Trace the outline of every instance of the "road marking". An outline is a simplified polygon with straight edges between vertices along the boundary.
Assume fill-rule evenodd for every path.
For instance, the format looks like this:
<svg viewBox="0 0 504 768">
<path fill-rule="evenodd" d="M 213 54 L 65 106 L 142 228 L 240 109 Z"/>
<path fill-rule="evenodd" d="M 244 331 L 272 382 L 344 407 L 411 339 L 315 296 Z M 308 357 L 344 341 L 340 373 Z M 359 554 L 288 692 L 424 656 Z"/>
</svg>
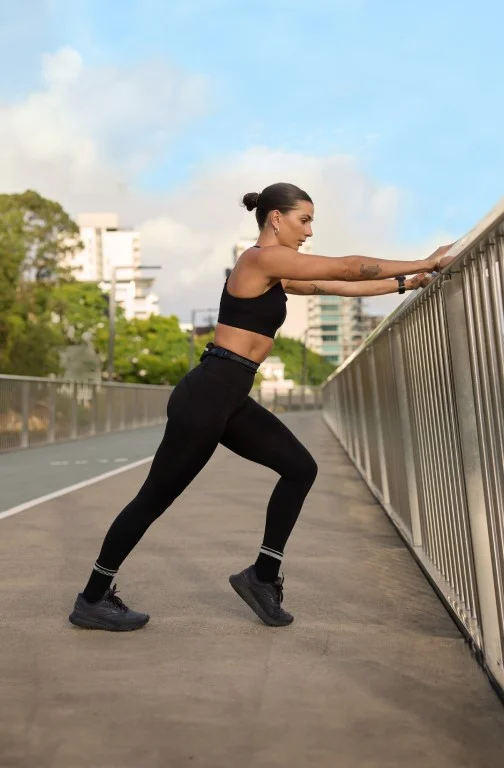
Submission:
<svg viewBox="0 0 504 768">
<path fill-rule="evenodd" d="M 54 492 L 44 495 L 0 513 L 0 520 L 11 516 L 43 503 L 89 486 L 101 481 L 130 470 L 152 461 L 153 455 L 148 457 L 118 468 Z"/>
<path fill-rule="evenodd" d="M 88 464 L 88 460 L 76 460 L 75 463 L 77 465 L 86 465 Z"/>
<path fill-rule="evenodd" d="M 66 460 L 62 460 L 60 461 L 51 461 L 51 465 L 56 466 L 68 465 L 70 461 Z"/>
<path fill-rule="evenodd" d="M 126 458 L 116 458 L 114 461 L 117 463 L 127 462 L 129 460 Z"/>
<path fill-rule="evenodd" d="M 108 463 L 109 460 L 107 459 L 98 459 L 98 462 L 101 463 Z"/>
</svg>

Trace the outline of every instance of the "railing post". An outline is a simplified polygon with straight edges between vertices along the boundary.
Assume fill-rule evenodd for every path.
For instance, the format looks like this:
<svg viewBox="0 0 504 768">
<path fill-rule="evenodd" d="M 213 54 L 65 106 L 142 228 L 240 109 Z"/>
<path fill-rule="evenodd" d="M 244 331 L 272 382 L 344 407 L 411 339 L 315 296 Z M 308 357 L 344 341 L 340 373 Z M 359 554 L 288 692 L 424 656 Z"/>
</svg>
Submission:
<svg viewBox="0 0 504 768">
<path fill-rule="evenodd" d="M 91 420 L 90 435 L 92 436 L 96 435 L 97 427 L 97 385 L 93 383 L 94 384 L 90 384 L 91 390 Z"/>
<path fill-rule="evenodd" d="M 108 385 L 104 385 L 106 393 L 106 410 L 105 429 L 105 433 L 110 433 L 112 428 L 112 405 L 113 387 Z"/>
<path fill-rule="evenodd" d="M 78 430 L 77 427 L 77 383 L 73 382 L 71 385 L 71 414 L 70 435 L 70 439 L 76 439 Z"/>
<path fill-rule="evenodd" d="M 21 420 L 22 422 L 20 448 L 27 448 L 29 444 L 29 422 L 30 400 L 30 381 L 23 381 L 21 384 Z"/>
<path fill-rule="evenodd" d="M 57 384 L 49 383 L 49 388 L 48 407 L 49 411 L 48 432 L 48 443 L 55 443 L 56 410 L 56 390 Z"/>
<path fill-rule="evenodd" d="M 380 468 L 382 500 L 385 505 L 390 504 L 390 498 L 384 448 L 383 425 L 381 416 L 382 410 L 379 400 L 378 380 L 376 368 L 375 353 L 375 348 L 372 348 L 370 356 L 370 367 L 373 397 L 373 407 L 376 424 L 378 451 Z"/>
<path fill-rule="evenodd" d="M 399 325 L 395 325 L 391 334 L 391 349 L 398 402 L 398 406 L 403 449 L 405 454 L 406 482 L 412 529 L 412 542 L 414 546 L 422 546 L 422 539 L 416 470 L 413 428 L 412 420 L 410 416 L 412 405 L 409 401 L 406 379 L 405 358 L 403 353 L 401 331 Z"/>
<path fill-rule="evenodd" d="M 359 412 L 363 443 L 362 448 L 362 468 L 369 483 L 371 477 L 371 472 L 368 434 L 366 418 L 366 413 L 363 390 L 362 377 L 362 370 L 360 365 L 356 369 L 357 389 L 357 400 L 359 404 Z"/>
<path fill-rule="evenodd" d="M 121 431 L 125 429 L 126 421 L 126 391 L 122 387 L 119 394 L 121 395 L 120 402 L 121 411 L 120 426 Z"/>
</svg>

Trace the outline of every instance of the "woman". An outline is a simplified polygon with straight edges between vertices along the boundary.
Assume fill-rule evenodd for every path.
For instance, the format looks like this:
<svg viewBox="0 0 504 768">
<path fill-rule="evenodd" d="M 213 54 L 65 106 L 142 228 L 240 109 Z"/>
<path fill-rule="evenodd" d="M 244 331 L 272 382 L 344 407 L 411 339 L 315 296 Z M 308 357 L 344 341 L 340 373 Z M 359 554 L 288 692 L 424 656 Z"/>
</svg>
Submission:
<svg viewBox="0 0 504 768">
<path fill-rule="evenodd" d="M 391 261 L 358 256 L 336 258 L 301 254 L 298 249 L 312 233 L 314 206 L 308 194 L 294 185 L 281 183 L 269 186 L 260 193 L 245 194 L 243 203 L 249 211 L 255 209 L 260 232 L 257 244 L 242 254 L 223 287 L 214 343 L 207 345 L 198 365 L 177 384 L 168 402 L 166 429 L 147 478 L 136 497 L 124 508 L 109 529 L 85 590 L 79 594 L 69 621 L 80 627 L 118 631 L 136 630 L 146 624 L 150 616 L 129 609 L 110 586 L 121 564 L 154 521 L 174 502 L 210 459 L 219 443 L 241 456 L 275 470 L 280 475 L 267 506 L 264 539 L 255 563 L 229 579 L 233 588 L 264 622 L 271 626 L 289 625 L 294 618 L 281 607 L 283 592 L 279 571 L 285 546 L 317 473 L 317 465 L 308 451 L 277 417 L 249 397 L 256 370 L 271 350 L 275 333 L 286 318 L 286 293 L 368 296 L 394 292 L 398 289 L 397 276 L 421 272 L 403 286 L 414 290 L 430 279 L 424 273 L 444 267 L 443 248 L 427 259 L 416 261 Z"/>
</svg>

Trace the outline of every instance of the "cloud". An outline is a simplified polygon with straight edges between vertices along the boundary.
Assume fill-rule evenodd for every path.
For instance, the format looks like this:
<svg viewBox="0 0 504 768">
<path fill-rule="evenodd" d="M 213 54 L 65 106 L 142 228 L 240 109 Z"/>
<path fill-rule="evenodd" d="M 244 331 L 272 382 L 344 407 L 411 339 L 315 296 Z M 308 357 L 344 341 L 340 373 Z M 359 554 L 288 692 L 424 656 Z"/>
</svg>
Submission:
<svg viewBox="0 0 504 768">
<path fill-rule="evenodd" d="M 172 141 L 185 125 L 205 112 L 209 97 L 209 83 L 203 78 L 188 75 L 171 68 L 163 61 L 150 61 L 131 69 L 112 67 L 98 69 L 86 67 L 78 51 L 67 46 L 54 53 L 42 56 L 43 87 L 31 93 L 23 102 L 0 107 L 0 166 L 3 189 L 10 192 L 31 186 L 44 194 L 60 200 L 74 211 L 99 208 L 118 195 L 121 185 L 128 183 L 170 148 Z"/>
<path fill-rule="evenodd" d="M 49 87 L 68 84 L 78 79 L 83 70 L 83 61 L 80 53 L 69 46 L 65 46 L 54 54 L 42 54 L 42 69 L 43 79 Z"/>
<path fill-rule="evenodd" d="M 218 306 L 225 268 L 232 265 L 232 247 L 239 237 L 254 237 L 257 231 L 254 217 L 238 204 L 245 191 L 258 191 L 276 181 L 290 181 L 306 189 L 315 201 L 314 252 L 333 256 L 357 253 L 393 258 L 416 258 L 446 239 L 441 234 L 418 244 L 398 244 L 397 230 L 407 193 L 395 187 L 379 184 L 361 169 L 354 158 L 344 155 L 321 157 L 258 146 L 217 158 L 196 170 L 190 180 L 165 193 L 143 192 L 138 180 L 141 173 L 161 161 L 187 125 L 201 118 L 208 108 L 212 87 L 209 81 L 174 69 L 164 61 L 150 61 L 127 70 L 116 67 L 89 68 L 78 51 L 68 46 L 43 56 L 41 62 L 42 86 L 22 101 L 0 107 L 0 173 L 3 191 L 19 191 L 30 187 L 62 203 L 71 214 L 87 211 L 118 211 L 122 225 L 140 227 L 144 264 L 162 264 L 163 270 L 155 275 L 162 310 L 187 320 L 193 307 Z M 387 313 L 397 304 L 399 297 L 370 300 L 371 310 Z"/>
</svg>

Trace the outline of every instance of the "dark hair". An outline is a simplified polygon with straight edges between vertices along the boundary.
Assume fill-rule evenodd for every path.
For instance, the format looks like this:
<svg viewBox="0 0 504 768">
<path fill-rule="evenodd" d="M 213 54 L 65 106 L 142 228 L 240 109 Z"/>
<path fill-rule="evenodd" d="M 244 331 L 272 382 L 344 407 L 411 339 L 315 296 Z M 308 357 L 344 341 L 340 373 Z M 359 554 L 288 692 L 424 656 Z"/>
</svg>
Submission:
<svg viewBox="0 0 504 768">
<path fill-rule="evenodd" d="M 268 213 L 273 210 L 278 210 L 284 214 L 294 209 L 299 201 L 313 202 L 308 194 L 297 186 L 287 183 L 277 183 L 267 187 L 260 193 L 249 193 L 245 194 L 242 200 L 242 204 L 250 211 L 256 208 L 256 219 L 260 230 L 264 227 Z"/>
</svg>

